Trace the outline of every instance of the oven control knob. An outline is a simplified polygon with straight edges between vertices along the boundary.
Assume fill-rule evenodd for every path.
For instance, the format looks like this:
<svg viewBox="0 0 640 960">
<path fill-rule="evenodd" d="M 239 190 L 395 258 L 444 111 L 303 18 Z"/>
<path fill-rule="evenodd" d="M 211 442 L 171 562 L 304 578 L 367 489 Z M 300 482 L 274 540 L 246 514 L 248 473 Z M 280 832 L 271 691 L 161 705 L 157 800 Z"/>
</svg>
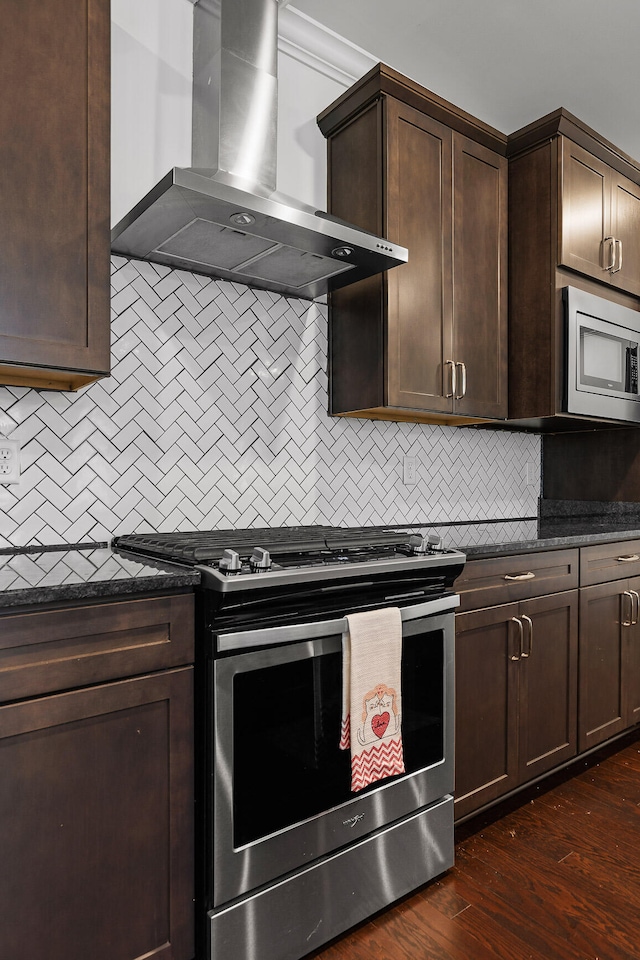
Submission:
<svg viewBox="0 0 640 960">
<path fill-rule="evenodd" d="M 442 539 L 439 535 L 435 534 L 429 534 L 427 539 L 428 543 L 428 552 L 443 552 Z"/>
<path fill-rule="evenodd" d="M 442 542 L 442 538 L 436 534 L 432 533 L 427 536 L 415 535 L 411 536 L 409 540 L 409 544 L 412 554 L 417 555 L 423 555 L 431 553 L 443 552 Z"/>
<path fill-rule="evenodd" d="M 417 555 L 427 554 L 428 549 L 427 539 L 419 535 L 414 535 L 410 537 L 408 544 L 411 550 L 412 554 Z"/>
<path fill-rule="evenodd" d="M 255 573 L 265 572 L 271 569 L 271 559 L 268 551 L 260 547 L 255 547 L 249 561 L 251 571 Z"/>
<path fill-rule="evenodd" d="M 229 549 L 225 549 L 219 562 L 219 570 L 227 575 L 235 575 L 240 573 L 242 564 L 239 555 L 236 551 Z"/>
</svg>

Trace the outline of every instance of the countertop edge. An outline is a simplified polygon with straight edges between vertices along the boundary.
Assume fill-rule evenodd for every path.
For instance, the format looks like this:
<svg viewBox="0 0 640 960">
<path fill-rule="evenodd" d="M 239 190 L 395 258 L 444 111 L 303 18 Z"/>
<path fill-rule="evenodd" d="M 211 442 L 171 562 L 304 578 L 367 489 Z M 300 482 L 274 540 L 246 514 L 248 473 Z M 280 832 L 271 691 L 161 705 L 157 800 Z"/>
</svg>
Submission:
<svg viewBox="0 0 640 960">
<path fill-rule="evenodd" d="M 123 579 L 90 583 L 81 582 L 51 586 L 35 587 L 25 587 L 0 593 L 0 613 L 20 607 L 69 602 L 88 601 L 99 599 L 133 598 L 137 595 L 145 595 L 192 588 L 199 584 L 200 576 L 189 571 L 184 574 Z"/>
<path fill-rule="evenodd" d="M 563 549 L 576 548 L 610 542 L 640 539 L 640 527 L 632 530 L 622 530 L 539 538 L 527 541 L 519 541 L 491 544 L 462 546 L 458 548 L 467 555 L 468 560 L 477 559 L 489 559 L 495 557 L 506 556 Z"/>
</svg>

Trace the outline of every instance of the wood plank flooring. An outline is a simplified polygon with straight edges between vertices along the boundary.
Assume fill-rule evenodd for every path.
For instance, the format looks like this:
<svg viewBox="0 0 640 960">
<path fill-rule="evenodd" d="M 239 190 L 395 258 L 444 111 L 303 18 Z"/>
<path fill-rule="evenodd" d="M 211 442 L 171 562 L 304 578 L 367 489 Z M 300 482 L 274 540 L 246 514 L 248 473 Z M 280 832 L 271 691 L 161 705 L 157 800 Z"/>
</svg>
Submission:
<svg viewBox="0 0 640 960">
<path fill-rule="evenodd" d="M 456 833 L 456 864 L 448 873 L 310 956 L 318 960 L 551 960 L 640 960 L 640 740 L 620 741 L 618 748 L 605 748 L 565 771 L 499 808 L 461 826 Z"/>
</svg>

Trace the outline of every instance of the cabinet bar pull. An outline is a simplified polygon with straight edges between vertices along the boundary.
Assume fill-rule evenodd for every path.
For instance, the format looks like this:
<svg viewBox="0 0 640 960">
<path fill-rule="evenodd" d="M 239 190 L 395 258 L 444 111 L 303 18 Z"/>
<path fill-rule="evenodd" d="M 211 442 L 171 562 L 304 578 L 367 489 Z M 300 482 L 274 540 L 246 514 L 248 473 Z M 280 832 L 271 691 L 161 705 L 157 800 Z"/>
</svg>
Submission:
<svg viewBox="0 0 640 960">
<path fill-rule="evenodd" d="M 518 661 L 522 658 L 523 654 L 523 626 L 522 622 L 519 618 L 513 617 L 510 619 L 517 624 L 519 629 L 519 653 L 517 656 L 511 655 L 510 658 L 513 661 Z"/>
<path fill-rule="evenodd" d="M 528 626 L 528 653 L 522 653 L 522 658 L 527 658 L 531 655 L 532 651 L 533 637 L 533 624 L 531 618 L 525 615 L 522 615 L 521 619 L 527 622 Z"/>
<path fill-rule="evenodd" d="M 624 591 L 621 597 L 621 602 L 623 604 L 622 597 L 628 597 L 630 602 L 630 612 L 629 619 L 622 619 L 622 626 L 629 626 L 633 624 L 634 601 L 632 595 L 630 591 Z M 622 611 L 620 616 L 624 617 L 624 612 Z"/>
<path fill-rule="evenodd" d="M 618 251 L 618 266 L 611 269 L 611 273 L 614 274 L 618 272 L 622 269 L 623 256 L 622 251 L 622 241 L 617 238 L 614 242 L 615 247 Z"/>
<path fill-rule="evenodd" d="M 535 578 L 535 573 L 530 571 L 528 572 L 516 575 L 505 575 L 503 580 L 512 581 L 518 581 L 529 580 Z"/>
<path fill-rule="evenodd" d="M 638 623 L 640 612 L 640 595 L 637 591 L 630 589 L 629 592 L 632 596 L 632 603 L 631 622 L 633 626 Z M 633 599 L 635 599 L 635 612 L 634 614 Z"/>
<path fill-rule="evenodd" d="M 455 368 L 460 367 L 461 371 L 461 390 L 459 394 L 457 392 L 455 399 L 462 399 L 466 395 L 467 385 L 467 379 L 466 366 L 464 362 L 455 362 Z"/>
<path fill-rule="evenodd" d="M 636 554 L 631 555 L 621 556 L 617 557 L 617 562 L 634 562 L 640 560 L 640 555 Z"/>
<path fill-rule="evenodd" d="M 616 242 L 614 236 L 608 236 L 602 241 L 603 245 L 603 251 L 605 244 L 610 243 L 610 248 L 611 262 L 603 266 L 603 270 L 609 271 L 613 270 L 615 265 L 616 253 Z"/>
<path fill-rule="evenodd" d="M 451 369 L 451 373 L 450 382 L 451 392 L 446 394 L 446 397 L 449 398 L 454 397 L 456 393 L 457 383 L 456 366 L 455 361 L 449 360 L 445 362 L 445 367 L 450 365 Z"/>
</svg>

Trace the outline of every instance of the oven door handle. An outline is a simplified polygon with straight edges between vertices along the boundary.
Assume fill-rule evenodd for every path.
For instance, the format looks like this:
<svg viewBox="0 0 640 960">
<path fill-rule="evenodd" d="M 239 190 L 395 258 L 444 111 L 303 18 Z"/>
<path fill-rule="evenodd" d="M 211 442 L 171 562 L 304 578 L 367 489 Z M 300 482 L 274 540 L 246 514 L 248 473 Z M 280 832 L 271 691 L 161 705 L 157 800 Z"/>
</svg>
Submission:
<svg viewBox="0 0 640 960">
<path fill-rule="evenodd" d="M 265 646 L 271 646 L 308 640 L 343 633 L 347 630 L 347 621 L 344 617 L 338 619 L 281 626 L 238 632 L 213 634 L 213 639 L 219 652 Z M 454 594 L 436 598 L 417 604 L 400 608 L 402 621 L 406 621 L 424 618 L 453 610 L 460 605 L 460 597 Z"/>
</svg>

